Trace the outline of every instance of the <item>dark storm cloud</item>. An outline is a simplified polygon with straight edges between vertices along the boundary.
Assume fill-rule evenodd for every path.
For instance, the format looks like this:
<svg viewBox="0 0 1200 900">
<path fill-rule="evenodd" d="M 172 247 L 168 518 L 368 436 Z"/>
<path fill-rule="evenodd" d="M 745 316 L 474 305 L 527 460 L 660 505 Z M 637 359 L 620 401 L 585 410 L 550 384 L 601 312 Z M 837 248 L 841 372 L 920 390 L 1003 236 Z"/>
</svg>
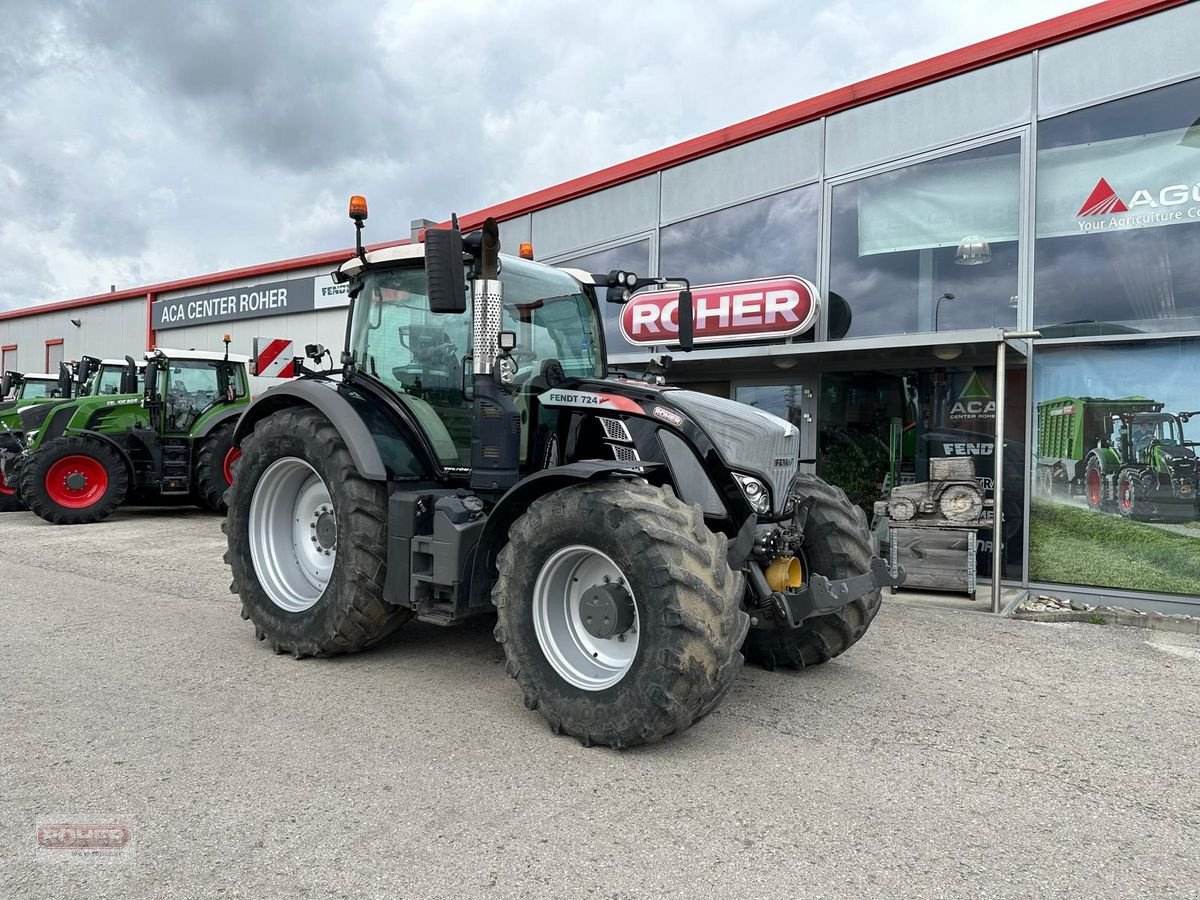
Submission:
<svg viewBox="0 0 1200 900">
<path fill-rule="evenodd" d="M 896 66 L 1083 4 L 1082 0 L 1015 0 L 999 9 L 986 0 L 918 0 L 902 6 L 873 0 L 833 6 L 811 0 L 785 4 L 761 0 L 561 2 L 557 0 L 392 0 L 311 4 L 265 0 L 172 3 L 159 0 L 0 0 L 0 258 L 9 277 L 0 281 L 0 308 L 67 297 L 347 246 L 353 240 L 343 206 L 349 193 L 365 193 L 373 200 L 369 240 L 406 236 L 410 218 L 468 212 L 597 169 Z"/>
</svg>

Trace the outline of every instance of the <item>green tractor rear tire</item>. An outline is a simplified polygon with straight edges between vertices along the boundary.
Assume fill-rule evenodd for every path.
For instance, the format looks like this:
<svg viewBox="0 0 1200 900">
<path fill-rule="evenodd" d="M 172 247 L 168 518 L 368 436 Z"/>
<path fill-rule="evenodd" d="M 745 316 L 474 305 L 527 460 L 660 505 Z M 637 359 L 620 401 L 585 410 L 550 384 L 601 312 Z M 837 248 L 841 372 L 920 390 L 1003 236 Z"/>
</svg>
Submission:
<svg viewBox="0 0 1200 900">
<path fill-rule="evenodd" d="M 242 441 L 236 476 L 228 492 L 229 509 L 222 527 L 229 541 L 225 560 L 232 570 L 231 591 L 242 598 L 242 617 L 254 623 L 257 638 L 268 641 L 277 653 L 325 657 L 362 650 L 386 639 L 413 615 L 411 610 L 383 602 L 386 555 L 386 484 L 361 478 L 341 434 L 322 414 L 305 408 L 279 411 L 261 419 Z"/>
<path fill-rule="evenodd" d="M 605 745 L 615 749 L 651 742 L 687 728 L 714 709 L 744 664 L 740 649 L 750 620 L 741 607 L 745 579 L 727 566 L 726 541 L 706 528 L 700 508 L 684 504 L 669 491 L 640 481 L 606 481 L 566 487 L 538 499 L 510 529 L 509 541 L 500 554 L 492 599 L 499 615 L 494 634 L 505 650 L 508 671 L 523 690 L 526 707 L 538 710 L 554 732 L 572 735 L 585 745 Z"/>
<path fill-rule="evenodd" d="M 872 552 L 865 513 L 848 499 L 844 491 L 811 474 L 798 475 L 798 492 L 801 497 L 816 497 L 807 519 L 802 547 L 803 561 L 809 573 L 818 573 L 832 580 L 847 578 L 869 570 Z M 850 603 L 838 612 L 808 619 L 798 628 L 751 629 L 743 649 L 746 659 L 771 670 L 781 667 L 800 669 L 821 664 L 841 654 L 862 638 L 880 608 L 882 594 L 877 590 Z"/>
<path fill-rule="evenodd" d="M 19 494 L 30 510 L 52 524 L 91 524 L 107 518 L 124 501 L 128 489 L 129 477 L 125 462 L 117 451 L 102 440 L 84 435 L 74 435 L 55 438 L 46 442 L 23 463 L 19 477 Z"/>
<path fill-rule="evenodd" d="M 229 422 L 219 426 L 204 438 L 196 459 L 196 481 L 198 498 L 204 506 L 218 512 L 226 511 L 225 494 L 232 483 L 231 470 L 227 462 L 232 452 L 234 422 Z"/>
</svg>

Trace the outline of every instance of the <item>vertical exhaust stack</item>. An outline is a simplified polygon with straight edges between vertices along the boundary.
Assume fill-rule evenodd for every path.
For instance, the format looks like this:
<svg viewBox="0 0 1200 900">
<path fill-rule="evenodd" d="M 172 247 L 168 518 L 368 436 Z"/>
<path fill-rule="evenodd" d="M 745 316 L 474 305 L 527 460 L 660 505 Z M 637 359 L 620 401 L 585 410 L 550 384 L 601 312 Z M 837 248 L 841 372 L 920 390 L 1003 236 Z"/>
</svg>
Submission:
<svg viewBox="0 0 1200 900">
<path fill-rule="evenodd" d="M 505 491 L 519 481 L 521 422 L 511 395 L 500 383 L 496 366 L 500 353 L 499 340 L 503 311 L 503 290 L 499 277 L 499 253 L 500 245 L 498 225 L 494 219 L 487 218 L 478 236 L 472 234 L 465 244 L 475 257 L 474 278 L 472 282 L 473 310 L 473 354 L 474 416 L 472 440 L 471 489 L 478 491 Z"/>
</svg>

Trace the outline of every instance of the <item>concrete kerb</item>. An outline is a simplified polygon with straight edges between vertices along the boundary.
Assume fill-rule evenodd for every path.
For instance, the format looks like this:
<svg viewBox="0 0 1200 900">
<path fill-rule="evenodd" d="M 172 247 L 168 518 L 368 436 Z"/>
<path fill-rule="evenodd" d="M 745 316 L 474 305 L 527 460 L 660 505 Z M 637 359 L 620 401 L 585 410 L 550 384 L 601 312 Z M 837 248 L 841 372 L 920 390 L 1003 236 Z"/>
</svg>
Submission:
<svg viewBox="0 0 1200 900">
<path fill-rule="evenodd" d="M 1109 624 L 1186 634 L 1200 635 L 1200 618 L 1187 615 L 1164 615 L 1155 611 L 1148 612 L 1116 606 L 1093 606 L 1089 604 L 1043 595 L 1031 594 L 1004 615 L 1015 619 L 1047 623 L 1060 623 Z"/>
</svg>

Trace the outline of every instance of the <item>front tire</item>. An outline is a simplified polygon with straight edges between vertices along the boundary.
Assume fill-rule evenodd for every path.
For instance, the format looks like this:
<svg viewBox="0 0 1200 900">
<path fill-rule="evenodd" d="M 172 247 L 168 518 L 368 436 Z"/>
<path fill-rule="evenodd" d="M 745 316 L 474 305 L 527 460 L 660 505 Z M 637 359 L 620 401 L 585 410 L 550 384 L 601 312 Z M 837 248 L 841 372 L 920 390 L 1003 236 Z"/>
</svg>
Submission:
<svg viewBox="0 0 1200 900">
<path fill-rule="evenodd" d="M 844 491 L 811 474 L 798 475 L 798 491 L 801 497 L 815 496 L 816 500 L 810 509 L 805 527 L 802 552 L 809 571 L 837 580 L 861 574 L 869 570 L 872 553 L 870 534 L 863 511 L 849 501 Z M 850 603 L 835 613 L 809 618 L 798 628 L 756 628 L 750 630 L 743 650 L 747 659 L 770 670 L 780 667 L 801 668 L 822 664 L 846 651 L 863 637 L 880 608 L 882 595 L 876 590 Z"/>
<path fill-rule="evenodd" d="M 107 518 L 126 497 L 129 481 L 125 462 L 115 449 L 98 439 L 80 435 L 53 438 L 36 451 L 21 465 L 19 495 L 31 511 L 53 524 L 91 524 Z"/>
<path fill-rule="evenodd" d="M 303 656 L 328 656 L 359 651 L 385 640 L 411 617 L 411 610 L 384 603 L 383 590 L 386 568 L 386 485 L 360 476 L 341 434 L 324 416 L 312 409 L 289 409 L 264 417 L 242 441 L 236 477 L 228 493 L 229 508 L 223 527 L 229 544 L 225 559 L 234 573 L 230 590 L 242 599 L 242 617 L 253 621 L 258 639 L 268 641 L 277 652 Z"/>
<path fill-rule="evenodd" d="M 520 683 L 528 708 L 538 710 L 556 733 L 569 733 L 585 745 L 602 744 L 617 749 L 653 741 L 685 729 L 714 709 L 743 665 L 739 649 L 749 625 L 741 604 L 745 580 L 727 566 L 724 540 L 708 530 L 698 507 L 689 507 L 668 490 L 637 481 L 608 481 L 566 487 L 536 500 L 510 530 L 508 543 L 498 557 L 499 576 L 491 594 L 499 615 L 494 634 L 505 650 L 508 673 Z M 593 635 L 582 620 L 596 589 L 612 591 L 622 609 L 609 637 Z"/>
</svg>

